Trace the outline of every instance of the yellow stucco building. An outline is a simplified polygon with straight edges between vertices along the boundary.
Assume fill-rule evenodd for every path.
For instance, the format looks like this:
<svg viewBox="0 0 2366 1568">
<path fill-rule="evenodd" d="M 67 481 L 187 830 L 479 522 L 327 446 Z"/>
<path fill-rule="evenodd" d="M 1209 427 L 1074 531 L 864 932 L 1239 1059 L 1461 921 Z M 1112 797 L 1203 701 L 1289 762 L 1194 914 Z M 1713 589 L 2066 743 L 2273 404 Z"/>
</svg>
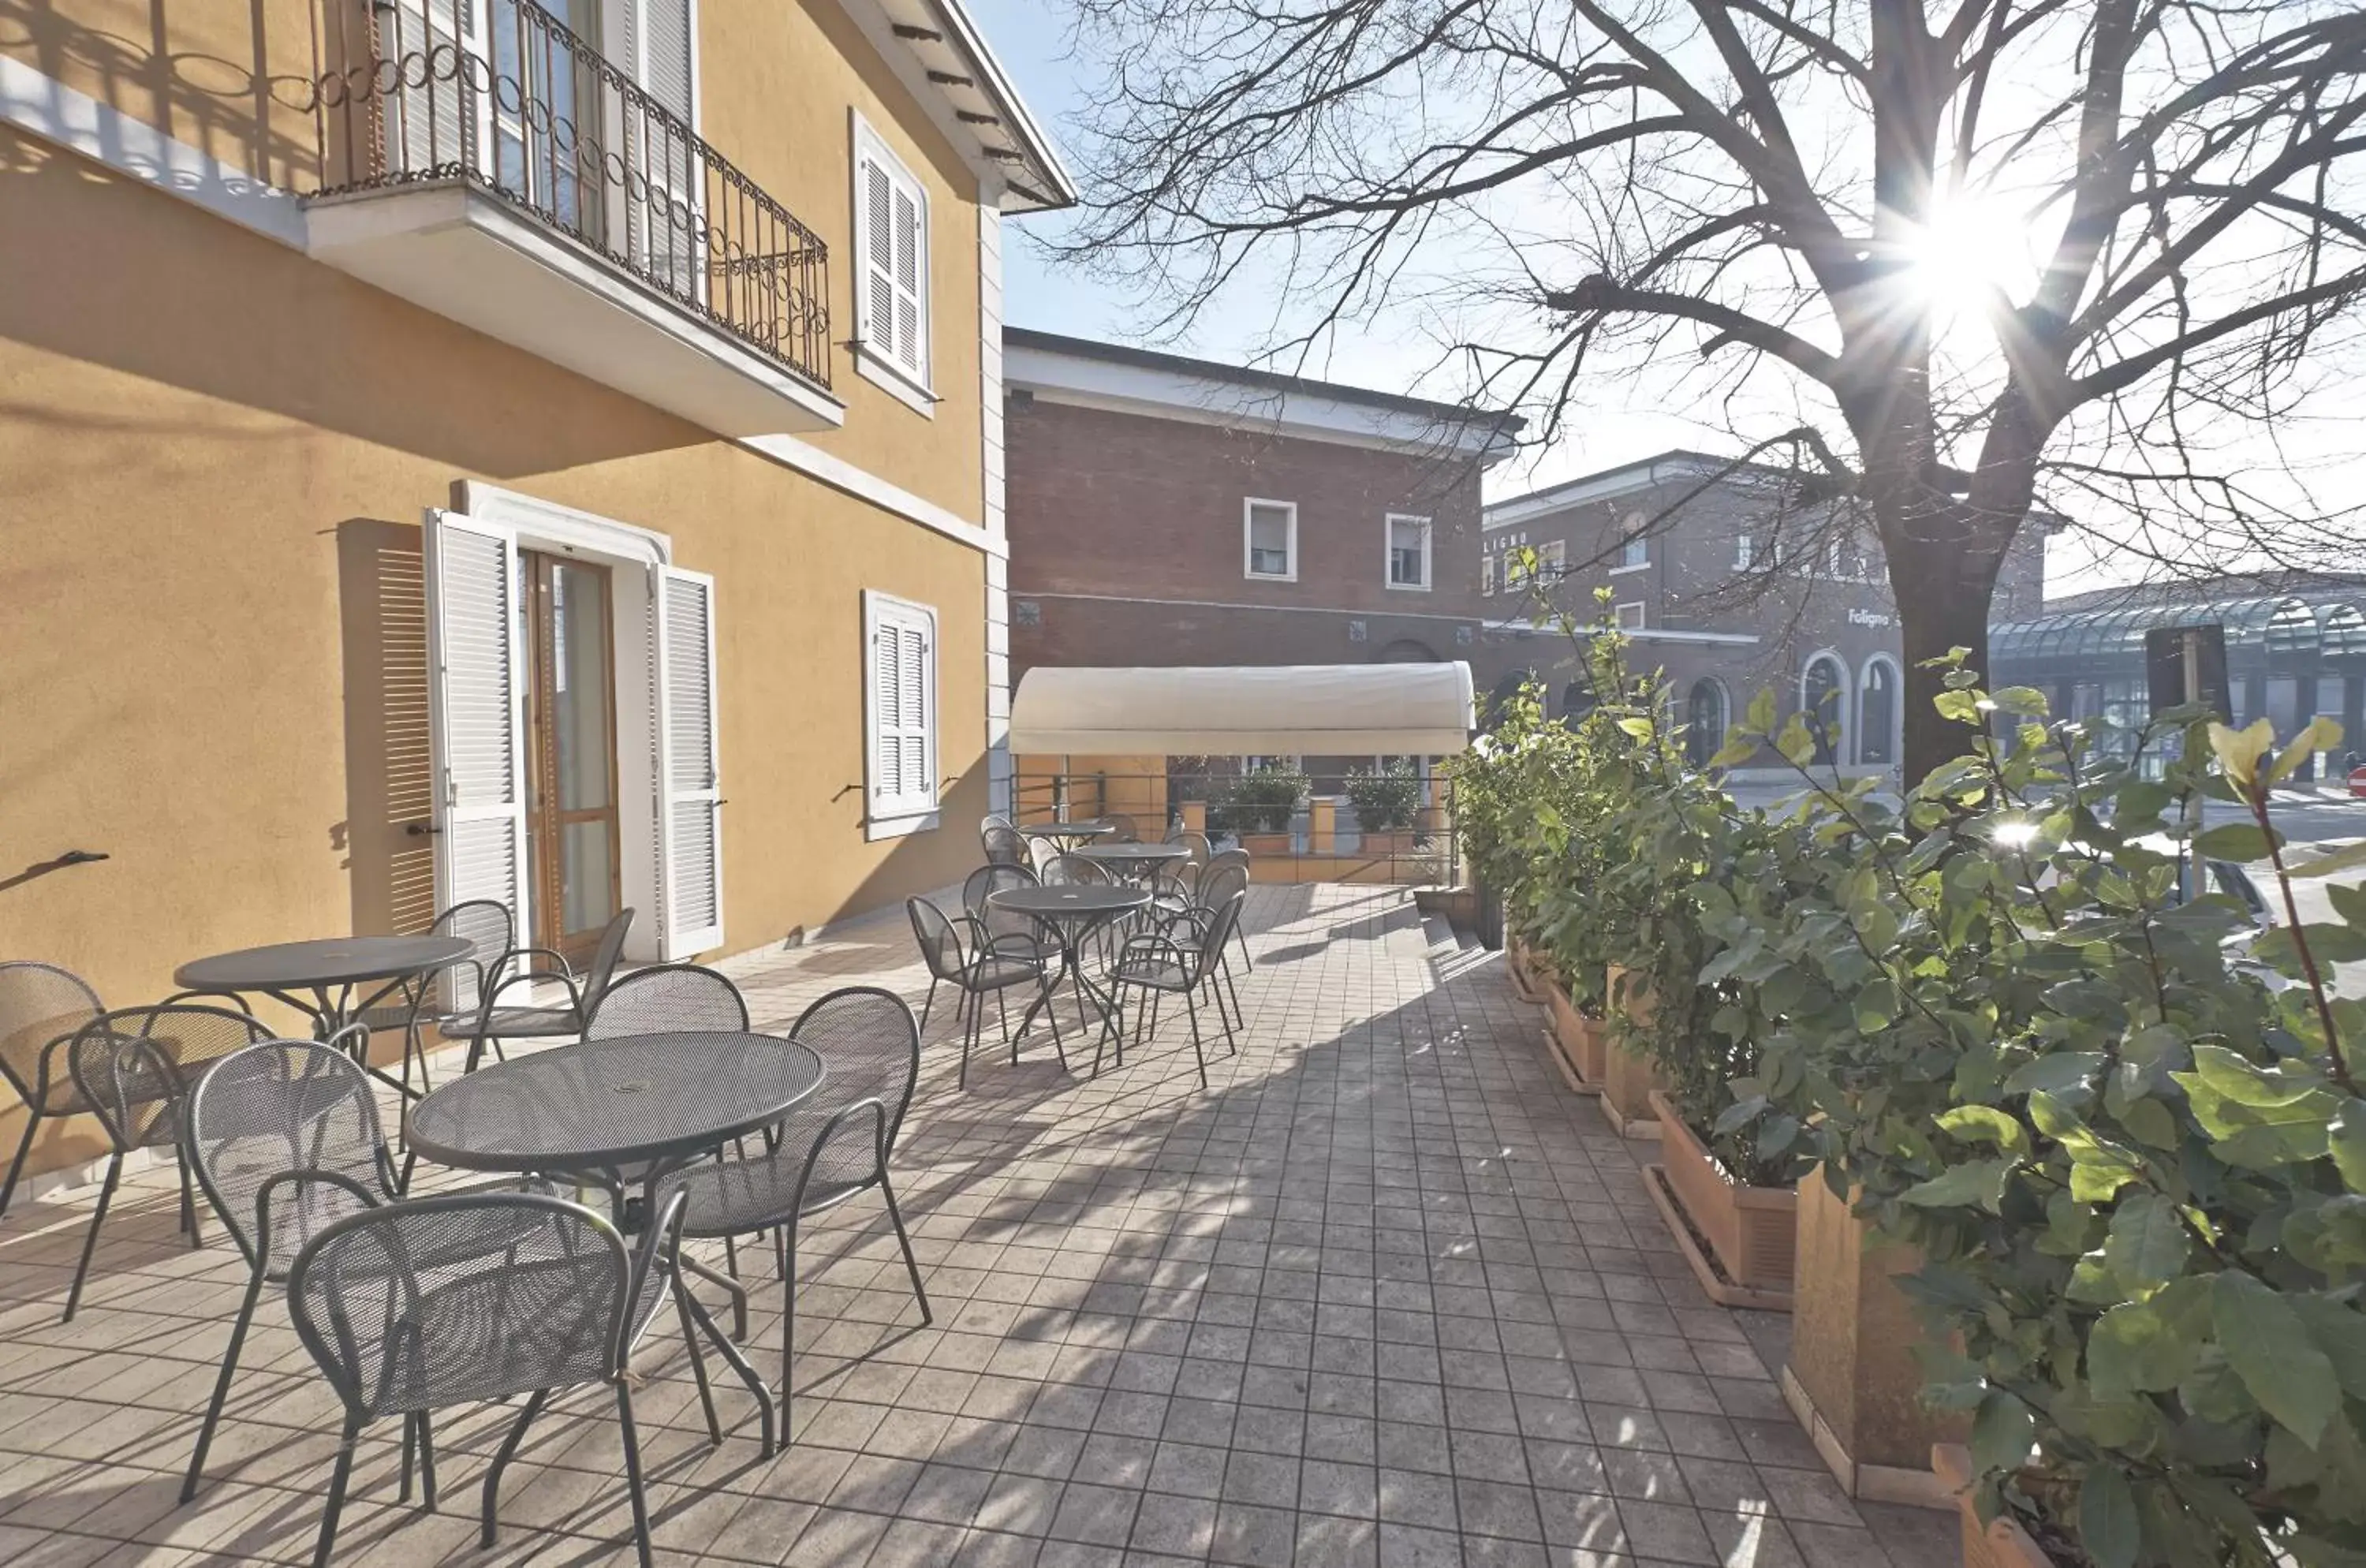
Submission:
<svg viewBox="0 0 2366 1568">
<path fill-rule="evenodd" d="M 686 958 L 749 950 L 955 879 L 975 862 L 976 818 L 1008 791 L 999 311 L 1001 219 L 1069 202 L 1073 187 L 956 0 L 37 0 L 0 18 L 0 953 L 66 964 L 118 1006 L 164 995 L 177 964 L 209 953 L 300 937 L 419 930 L 461 897 L 504 898 L 526 940 L 575 952 L 621 907 L 638 911 L 628 958 Z M 65 1167 L 91 1149 L 73 1126 L 45 1130 L 30 1169 Z M 0 1111 L 0 1153 L 17 1145 L 14 1107 Z"/>
</svg>

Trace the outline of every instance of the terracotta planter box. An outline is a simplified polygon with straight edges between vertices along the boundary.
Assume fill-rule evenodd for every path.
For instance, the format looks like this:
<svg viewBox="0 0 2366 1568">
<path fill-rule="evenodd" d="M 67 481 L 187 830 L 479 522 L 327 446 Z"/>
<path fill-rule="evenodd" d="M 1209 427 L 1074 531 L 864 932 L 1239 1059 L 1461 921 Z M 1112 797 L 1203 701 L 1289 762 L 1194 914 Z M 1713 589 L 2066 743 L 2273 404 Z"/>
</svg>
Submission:
<svg viewBox="0 0 2366 1568">
<path fill-rule="evenodd" d="M 1546 998 L 1541 983 L 1532 965 L 1528 949 L 1516 936 L 1507 937 L 1504 949 L 1506 972 L 1516 993 L 1525 1000 L 1542 1003 Z"/>
<path fill-rule="evenodd" d="M 1238 835 L 1239 846 L 1254 857 L 1287 857 L 1293 852 L 1290 835 L 1287 833 L 1270 833 L 1250 832 Z"/>
<path fill-rule="evenodd" d="M 1367 854 L 1403 854 L 1411 852 L 1414 846 L 1413 833 L 1406 830 L 1366 831 L 1361 835 L 1360 852 Z"/>
<path fill-rule="evenodd" d="M 2018 1522 L 2004 1513 L 1982 1527 L 1970 1495 L 1973 1474 L 1968 1450 L 1961 1445 L 1938 1444 L 1932 1450 L 1932 1470 L 1955 1496 L 1961 1521 L 1961 1551 L 1964 1568 L 2056 1568 L 2056 1564 Z"/>
<path fill-rule="evenodd" d="M 1651 1091 L 1666 1087 L 1654 1064 L 1621 1048 L 1607 1038 L 1609 1026 L 1606 1021 L 1599 1027 L 1606 1035 L 1602 1106 L 1606 1119 L 1622 1136 L 1638 1140 L 1657 1140 L 1661 1135 L 1657 1116 L 1650 1102 Z M 1621 986 L 1622 979 L 1628 972 L 1613 964 L 1606 971 L 1606 992 L 1611 1007 L 1623 1010 L 1629 1021 L 1639 1023 L 1649 1021 L 1656 1002 L 1647 987 Z"/>
<path fill-rule="evenodd" d="M 1795 1188 L 1752 1188 L 1735 1184 L 1659 1089 L 1647 1097 L 1662 1128 L 1662 1162 L 1646 1168 L 1644 1180 L 1706 1292 L 1722 1305 L 1791 1311 L 1796 1254 L 1797 1194 Z"/>
<path fill-rule="evenodd" d="M 1546 995 L 1551 1019 L 1553 1045 L 1565 1078 L 1578 1093 L 1595 1094 L 1601 1093 L 1606 1075 L 1606 1036 L 1600 1021 L 1587 1017 L 1573 1002 L 1565 989 L 1558 982 L 1547 981 Z"/>
</svg>

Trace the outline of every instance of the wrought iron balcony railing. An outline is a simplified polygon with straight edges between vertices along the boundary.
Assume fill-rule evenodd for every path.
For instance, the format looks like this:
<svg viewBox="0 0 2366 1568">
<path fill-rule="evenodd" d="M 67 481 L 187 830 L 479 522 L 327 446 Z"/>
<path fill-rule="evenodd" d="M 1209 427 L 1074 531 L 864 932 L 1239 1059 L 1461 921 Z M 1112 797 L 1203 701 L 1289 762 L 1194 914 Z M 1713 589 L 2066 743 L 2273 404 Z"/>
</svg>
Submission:
<svg viewBox="0 0 2366 1568">
<path fill-rule="evenodd" d="M 321 197 L 447 181 L 464 181 L 603 255 L 635 278 L 826 390 L 831 382 L 827 247 L 822 240 L 691 129 L 686 120 L 533 0 L 370 0 L 371 35 L 341 57 L 363 62 L 322 79 L 317 96 L 324 162 Z M 354 7 L 334 6 L 341 24 Z"/>
</svg>

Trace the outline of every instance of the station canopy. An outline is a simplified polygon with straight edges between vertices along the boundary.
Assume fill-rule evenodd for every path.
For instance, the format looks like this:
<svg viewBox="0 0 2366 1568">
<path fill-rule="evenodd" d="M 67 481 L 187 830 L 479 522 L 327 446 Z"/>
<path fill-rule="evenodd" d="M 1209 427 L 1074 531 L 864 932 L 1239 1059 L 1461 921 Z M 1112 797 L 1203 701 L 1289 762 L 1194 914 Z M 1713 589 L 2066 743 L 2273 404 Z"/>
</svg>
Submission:
<svg viewBox="0 0 2366 1568">
<path fill-rule="evenodd" d="M 1012 701 L 1010 750 L 1020 755 L 1448 755 L 1466 750 L 1474 721 L 1473 681 L 1467 662 L 1245 667 L 1112 668 L 1038 667 L 1024 674 Z"/>
</svg>

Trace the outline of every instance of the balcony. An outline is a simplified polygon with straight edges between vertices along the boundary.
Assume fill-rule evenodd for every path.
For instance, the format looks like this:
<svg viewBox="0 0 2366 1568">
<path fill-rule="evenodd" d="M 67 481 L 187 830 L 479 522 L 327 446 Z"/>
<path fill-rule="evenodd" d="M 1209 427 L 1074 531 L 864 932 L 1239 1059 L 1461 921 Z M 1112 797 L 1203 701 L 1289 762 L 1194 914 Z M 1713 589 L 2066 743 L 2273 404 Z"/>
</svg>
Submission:
<svg viewBox="0 0 2366 1568">
<path fill-rule="evenodd" d="M 529 0 L 496 0 L 483 6 L 377 5 L 371 37 L 350 39 L 343 57 L 367 62 L 322 79 L 317 98 L 325 167 L 321 189 L 308 199 L 309 248 L 314 258 L 446 317 L 727 436 L 831 429 L 842 422 L 843 407 L 832 395 L 826 243 L 609 58 Z"/>
</svg>

